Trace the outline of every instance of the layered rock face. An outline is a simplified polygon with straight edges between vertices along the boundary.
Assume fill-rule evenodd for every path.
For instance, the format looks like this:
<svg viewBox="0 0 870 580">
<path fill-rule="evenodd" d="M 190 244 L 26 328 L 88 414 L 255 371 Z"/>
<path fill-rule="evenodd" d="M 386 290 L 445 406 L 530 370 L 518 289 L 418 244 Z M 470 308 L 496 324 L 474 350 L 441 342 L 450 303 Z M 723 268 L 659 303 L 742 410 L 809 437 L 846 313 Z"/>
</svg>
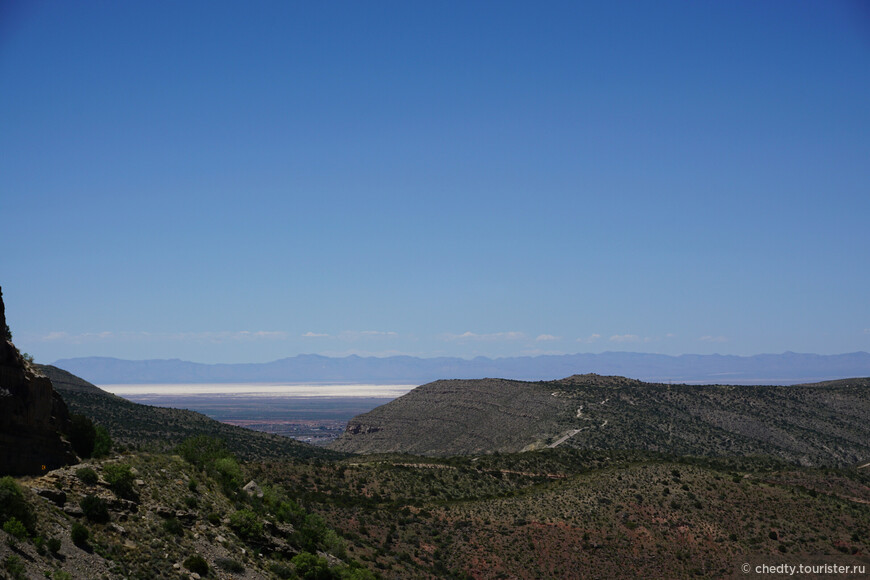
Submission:
<svg viewBox="0 0 870 580">
<path fill-rule="evenodd" d="M 34 372 L 8 338 L 6 332 L 5 309 L 0 288 L 0 475 L 34 475 L 76 462 L 76 457 L 69 443 L 62 438 L 60 434 L 69 430 L 69 414 L 66 406 L 59 394 L 55 392 L 49 379 Z"/>
</svg>

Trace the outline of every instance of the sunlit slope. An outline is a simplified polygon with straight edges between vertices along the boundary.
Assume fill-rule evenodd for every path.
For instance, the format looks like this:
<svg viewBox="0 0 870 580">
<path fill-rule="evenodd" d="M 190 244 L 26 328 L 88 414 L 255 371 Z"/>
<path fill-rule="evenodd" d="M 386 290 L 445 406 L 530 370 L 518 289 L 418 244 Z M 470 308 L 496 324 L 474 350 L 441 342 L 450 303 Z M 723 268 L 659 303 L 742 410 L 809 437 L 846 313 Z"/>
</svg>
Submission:
<svg viewBox="0 0 870 580">
<path fill-rule="evenodd" d="M 685 455 L 770 455 L 804 465 L 849 465 L 870 458 L 870 378 L 791 386 L 708 386 L 654 384 L 618 377 L 576 375 L 562 380 L 530 383 L 495 379 L 439 381 L 421 386 L 395 401 L 352 419 L 344 435 L 331 445 L 333 449 L 361 453 L 404 452 L 428 455 L 469 454 L 528 450 L 550 446 L 563 446 L 594 449 L 642 449 Z"/>
<path fill-rule="evenodd" d="M 344 435 L 334 444 L 332 448 L 366 453 L 381 452 L 403 452 L 421 454 L 447 455 L 520 450 L 531 442 L 546 439 L 553 430 L 551 425 L 555 419 L 569 414 L 571 404 L 568 399 L 550 396 L 548 384 L 494 379 L 476 380 L 445 380 L 426 384 L 389 403 L 351 420 Z"/>
</svg>

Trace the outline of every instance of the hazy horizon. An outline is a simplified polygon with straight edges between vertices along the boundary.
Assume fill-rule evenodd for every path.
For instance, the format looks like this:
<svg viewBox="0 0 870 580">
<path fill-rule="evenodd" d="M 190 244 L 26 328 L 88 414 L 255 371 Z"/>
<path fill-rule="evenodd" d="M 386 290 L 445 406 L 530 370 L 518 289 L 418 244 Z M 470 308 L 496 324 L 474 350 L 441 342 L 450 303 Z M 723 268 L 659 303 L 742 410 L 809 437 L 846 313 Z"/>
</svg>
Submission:
<svg viewBox="0 0 870 580">
<path fill-rule="evenodd" d="M 223 362 L 265 362 L 309 352 L 329 356 L 504 357 L 615 351 L 739 355 L 791 352 L 826 354 L 870 351 L 870 228 L 865 227 L 870 210 L 870 12 L 862 2 L 625 2 L 243 3 L 224 1 L 113 3 L 81 1 L 0 3 L 0 185 L 2 212 L 0 278 L 15 344 L 41 361 L 90 356 Z"/>
<path fill-rule="evenodd" d="M 455 358 L 467 361 L 472 361 L 476 358 L 483 358 L 493 360 L 517 358 L 529 358 L 553 356 L 606 355 L 616 354 L 625 355 L 651 355 L 677 358 L 681 357 L 712 356 L 748 358 L 763 356 L 776 356 L 793 354 L 798 355 L 821 356 L 835 356 L 855 354 L 870 354 L 870 351 L 862 350 L 838 353 L 821 353 L 788 351 L 776 352 L 762 352 L 743 355 L 716 353 L 688 353 L 670 354 L 642 351 L 616 350 L 607 350 L 596 352 L 576 352 L 510 355 L 489 357 L 484 355 L 464 356 L 448 356 L 444 355 L 422 356 L 399 354 L 349 354 L 333 355 L 310 352 L 305 352 L 262 361 L 233 361 L 223 360 L 215 362 L 209 362 L 185 359 L 174 357 L 142 359 L 103 356 L 97 355 L 78 357 L 66 357 L 47 362 L 36 360 L 37 363 L 53 365 L 64 360 L 92 358 L 103 358 L 134 362 L 163 361 L 177 361 L 208 365 L 219 365 L 224 364 L 233 365 L 262 364 L 300 357 L 313 356 L 338 359 L 355 357 L 380 359 L 396 357 L 409 357 L 423 360 L 441 358 Z"/>
<path fill-rule="evenodd" d="M 100 384 L 96 386 L 110 393 L 127 398 L 134 395 L 160 395 L 164 396 L 177 395 L 217 395 L 271 398 L 280 397 L 306 397 L 395 398 L 404 394 L 418 385 L 393 385 L 314 383 L 278 383 L 270 382 L 258 383 L 248 382 L 246 383 L 165 383 L 141 384 Z"/>
<path fill-rule="evenodd" d="M 644 381 L 695 384 L 794 384 L 870 376 L 870 353 L 862 352 L 828 355 L 790 353 L 759 355 L 747 357 L 712 355 L 690 355 L 679 357 L 641 353 L 612 352 L 597 354 L 581 353 L 572 355 L 465 359 L 454 357 L 430 358 L 388 357 L 354 357 L 334 358 L 302 355 L 263 363 L 238 363 L 206 364 L 174 359 L 131 360 L 99 357 L 60 359 L 54 365 L 98 385 L 204 385 L 193 389 L 211 388 L 207 385 L 244 385 L 241 390 L 272 389 L 271 385 L 302 385 L 307 388 L 317 385 L 391 385 L 398 386 L 419 385 L 442 379 L 466 379 L 501 378 L 528 381 L 556 380 L 575 375 L 590 374 L 623 376 Z M 231 388 L 221 387 L 221 392 L 232 392 Z"/>
</svg>

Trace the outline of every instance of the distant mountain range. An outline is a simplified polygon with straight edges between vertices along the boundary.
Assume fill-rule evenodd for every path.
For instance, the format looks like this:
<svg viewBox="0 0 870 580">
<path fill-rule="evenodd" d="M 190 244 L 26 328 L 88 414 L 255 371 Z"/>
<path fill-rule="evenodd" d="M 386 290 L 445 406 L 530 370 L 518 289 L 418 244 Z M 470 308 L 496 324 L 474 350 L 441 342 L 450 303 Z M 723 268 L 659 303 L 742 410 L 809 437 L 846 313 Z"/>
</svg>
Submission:
<svg viewBox="0 0 870 580">
<path fill-rule="evenodd" d="M 128 360 L 104 357 L 61 359 L 52 364 L 98 384 L 273 382 L 315 382 L 401 384 L 421 384 L 441 379 L 474 379 L 492 377 L 520 380 L 547 380 L 584 373 L 625 376 L 653 382 L 732 384 L 792 384 L 845 378 L 870 376 L 870 353 L 862 352 L 833 355 L 802 354 L 790 352 L 749 356 L 721 355 L 669 355 L 623 352 L 605 352 L 596 354 L 549 355 L 499 358 L 480 357 L 469 359 L 453 357 L 421 358 L 408 356 L 376 357 L 351 356 L 338 358 L 309 354 L 295 356 L 266 363 L 232 364 L 203 364 L 176 359 Z"/>
</svg>

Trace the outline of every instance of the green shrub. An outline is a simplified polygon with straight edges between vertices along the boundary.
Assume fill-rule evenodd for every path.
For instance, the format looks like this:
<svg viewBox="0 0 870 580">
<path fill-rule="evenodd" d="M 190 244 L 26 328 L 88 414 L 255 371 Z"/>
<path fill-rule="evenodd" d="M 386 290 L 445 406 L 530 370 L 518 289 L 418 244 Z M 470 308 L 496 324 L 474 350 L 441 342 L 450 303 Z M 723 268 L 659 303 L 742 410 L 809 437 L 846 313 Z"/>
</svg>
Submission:
<svg viewBox="0 0 870 580">
<path fill-rule="evenodd" d="M 209 571 L 209 566 L 205 559 L 198 555 L 194 555 L 189 557 L 183 562 L 183 566 L 192 572 L 199 574 L 201 576 L 207 575 Z"/>
<path fill-rule="evenodd" d="M 137 501 L 138 495 L 134 487 L 135 478 L 129 466 L 125 464 L 109 464 L 104 466 L 103 470 L 105 478 L 113 492 L 120 498 Z"/>
<path fill-rule="evenodd" d="M 215 512 L 210 512 L 207 516 L 208 521 L 212 524 L 216 526 L 221 524 L 221 515 Z"/>
<path fill-rule="evenodd" d="M 224 558 L 219 558 L 215 560 L 215 565 L 225 571 L 238 574 L 244 573 L 245 569 L 244 565 L 237 561 L 232 559 Z"/>
<path fill-rule="evenodd" d="M 61 548 L 62 544 L 61 540 L 59 538 L 53 537 L 47 540 L 46 544 L 49 551 L 53 554 L 58 554 Z"/>
<path fill-rule="evenodd" d="M 76 470 L 76 476 L 84 483 L 90 485 L 95 485 L 98 481 L 98 476 L 95 470 L 89 467 L 84 467 Z"/>
<path fill-rule="evenodd" d="M 230 517 L 230 527 L 242 538 L 246 540 L 259 540 L 263 535 L 263 525 L 255 512 L 245 509 L 234 512 Z"/>
<path fill-rule="evenodd" d="M 113 444 L 110 436 L 106 428 L 100 425 L 95 425 L 95 436 L 93 450 L 93 457 L 105 457 L 110 454 Z"/>
<path fill-rule="evenodd" d="M 26 572 L 25 567 L 18 556 L 9 554 L 4 560 L 3 563 L 4 567 L 14 580 L 20 580 L 26 578 Z"/>
<path fill-rule="evenodd" d="M 163 521 L 163 527 L 165 531 L 174 535 L 181 536 L 184 534 L 184 529 L 182 525 L 177 518 L 171 517 Z"/>
<path fill-rule="evenodd" d="M 344 541 L 333 529 L 328 529 L 323 535 L 321 542 L 325 551 L 340 558 L 344 558 L 346 555 L 346 549 Z"/>
<path fill-rule="evenodd" d="M 53 576 L 53 580 L 74 580 L 71 574 L 65 571 L 59 569 L 54 571 Z"/>
<path fill-rule="evenodd" d="M 178 446 L 176 450 L 184 459 L 208 473 L 219 483 L 224 493 L 231 497 L 237 494 L 243 483 L 243 478 L 241 470 L 237 461 L 227 449 L 223 440 L 202 435 L 188 439 Z M 195 490 L 195 485 L 190 491 Z"/>
<path fill-rule="evenodd" d="M 18 540 L 22 540 L 26 538 L 28 533 L 24 524 L 14 517 L 10 517 L 3 525 L 3 530 L 10 535 L 9 541 L 10 545 L 14 545 Z"/>
<path fill-rule="evenodd" d="M 347 568 L 343 569 L 339 577 L 343 580 L 376 580 L 376 576 L 370 571 L 364 568 L 358 567 L 356 568 Z"/>
<path fill-rule="evenodd" d="M 33 543 L 39 555 L 45 555 L 45 539 L 41 536 L 37 536 L 33 539 Z"/>
<path fill-rule="evenodd" d="M 279 562 L 275 562 L 270 565 L 269 570 L 277 577 L 282 580 L 287 580 L 296 577 L 296 574 L 293 567 Z"/>
<path fill-rule="evenodd" d="M 91 457 L 94 450 L 96 431 L 93 422 L 86 416 L 79 414 L 71 414 L 70 419 L 70 423 L 69 440 L 76 454 L 83 458 Z"/>
<path fill-rule="evenodd" d="M 102 498 L 92 495 L 86 495 L 79 503 L 82 510 L 86 518 L 90 521 L 96 523 L 104 523 L 110 520 L 107 503 Z"/>
<path fill-rule="evenodd" d="M 236 460 L 232 457 L 225 457 L 216 460 L 213 464 L 212 469 L 212 476 L 217 480 L 225 494 L 230 496 L 237 492 L 243 484 L 243 478 L 240 466 Z"/>
<path fill-rule="evenodd" d="M 83 525 L 77 522 L 74 522 L 71 531 L 71 538 L 74 543 L 79 546 L 87 546 L 87 541 L 90 535 L 89 530 Z"/>
<path fill-rule="evenodd" d="M 226 448 L 225 441 L 204 435 L 200 435 L 186 440 L 176 448 L 176 452 L 180 455 L 187 461 L 201 469 L 204 469 L 218 459 L 230 456 L 230 452 Z"/>
<path fill-rule="evenodd" d="M 308 514 L 299 528 L 297 532 L 297 538 L 301 547 L 305 550 L 311 552 L 316 552 L 318 548 L 322 545 L 324 539 L 330 530 L 322 517 L 316 514 Z"/>
<path fill-rule="evenodd" d="M 15 518 L 22 523 L 29 532 L 33 532 L 35 528 L 35 518 L 33 510 L 26 501 L 21 489 L 11 476 L 0 477 L 0 523 L 4 523 L 11 518 Z"/>
<path fill-rule="evenodd" d="M 274 509 L 274 512 L 278 520 L 282 522 L 289 522 L 295 525 L 299 525 L 303 522 L 307 512 L 292 500 L 287 500 L 285 501 L 280 501 Z"/>
<path fill-rule="evenodd" d="M 294 565 L 296 574 L 303 580 L 330 580 L 333 576 L 330 570 L 326 559 L 308 552 L 302 552 L 292 558 L 291 563 Z"/>
</svg>

